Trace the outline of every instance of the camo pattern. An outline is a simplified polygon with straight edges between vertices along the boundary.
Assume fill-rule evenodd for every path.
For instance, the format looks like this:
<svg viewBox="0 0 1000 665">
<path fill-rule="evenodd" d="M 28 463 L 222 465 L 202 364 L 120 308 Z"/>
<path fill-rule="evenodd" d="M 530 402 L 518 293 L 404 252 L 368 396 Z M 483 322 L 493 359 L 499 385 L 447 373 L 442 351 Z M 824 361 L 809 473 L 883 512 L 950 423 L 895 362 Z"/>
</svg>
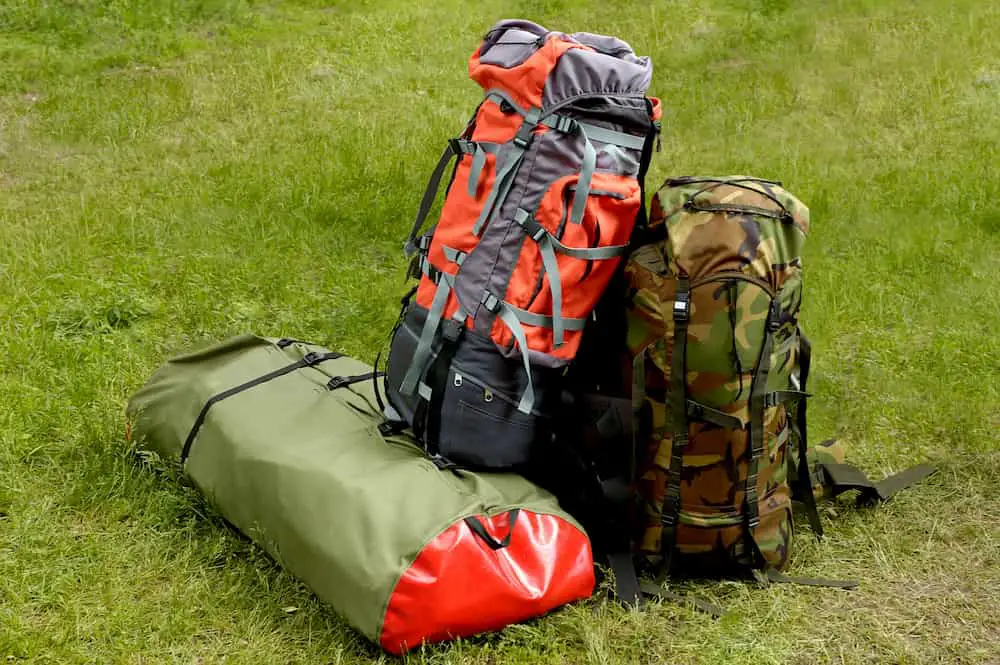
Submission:
<svg viewBox="0 0 1000 665">
<path fill-rule="evenodd" d="M 787 390 L 798 363 L 798 314 L 801 301 L 800 252 L 809 228 L 808 208 L 776 184 L 731 176 L 724 178 L 686 178 L 667 181 L 651 201 L 650 228 L 666 225 L 666 239 L 637 249 L 625 267 L 631 290 L 628 344 L 633 355 L 645 354 L 645 409 L 649 416 L 649 435 L 639 455 L 637 540 L 640 553 L 653 562 L 663 553 L 662 515 L 669 475 L 672 440 L 668 393 L 674 340 L 673 304 L 680 275 L 690 280 L 691 300 L 685 363 L 686 398 L 740 419 L 742 430 L 690 419 L 680 478 L 681 506 L 675 542 L 675 561 L 696 563 L 698 569 L 749 563 L 745 494 L 750 458 L 749 403 L 753 379 L 764 340 L 766 318 L 773 296 L 781 303 L 780 325 L 774 336 L 766 391 Z M 787 562 L 791 537 L 791 500 L 788 480 L 794 461 L 788 456 L 792 430 L 784 404 L 764 410 L 765 453 L 758 465 L 757 495 L 760 524 L 751 533 L 767 563 L 780 568 Z M 738 180 L 738 184 L 720 184 L 709 180 Z"/>
</svg>

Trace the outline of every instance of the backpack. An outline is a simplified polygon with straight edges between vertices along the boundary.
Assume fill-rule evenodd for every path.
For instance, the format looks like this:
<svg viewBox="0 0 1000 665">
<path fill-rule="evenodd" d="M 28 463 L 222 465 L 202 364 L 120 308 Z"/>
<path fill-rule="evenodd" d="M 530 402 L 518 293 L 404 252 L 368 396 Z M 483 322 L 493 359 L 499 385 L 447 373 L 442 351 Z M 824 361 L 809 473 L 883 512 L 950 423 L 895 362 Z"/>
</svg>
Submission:
<svg viewBox="0 0 1000 665">
<path fill-rule="evenodd" d="M 644 223 L 644 175 L 659 128 L 660 102 L 645 95 L 653 70 L 647 57 L 637 57 L 627 43 L 609 36 L 551 31 L 529 21 L 507 20 L 494 25 L 469 60 L 470 75 L 486 93 L 461 135 L 448 142 L 421 202 L 405 250 L 412 258 L 410 274 L 420 282 L 406 297 L 390 343 L 386 372 L 387 417 L 411 427 L 419 440 L 440 464 L 509 469 L 529 462 L 538 442 L 550 440 L 563 371 L 574 358 L 587 320 L 627 250 L 635 225 Z M 451 159 L 457 158 L 437 225 L 421 232 Z"/>
<path fill-rule="evenodd" d="M 815 534 L 822 535 L 815 499 L 859 489 L 862 500 L 882 500 L 934 470 L 922 465 L 875 483 L 843 460 L 842 450 L 832 441 L 810 448 L 807 437 L 806 406 L 811 349 L 799 320 L 803 292 L 801 252 L 809 229 L 809 209 L 777 182 L 747 176 L 670 178 L 656 194 L 650 208 L 649 234 L 631 255 L 624 269 L 629 289 L 627 344 L 632 357 L 637 458 L 634 480 L 634 540 L 639 570 L 664 578 L 668 573 L 688 571 L 704 574 L 747 573 L 774 581 L 789 581 L 781 572 L 788 562 L 792 538 L 792 501 L 802 502 Z M 831 581 L 795 579 L 802 582 L 849 586 Z"/>
</svg>

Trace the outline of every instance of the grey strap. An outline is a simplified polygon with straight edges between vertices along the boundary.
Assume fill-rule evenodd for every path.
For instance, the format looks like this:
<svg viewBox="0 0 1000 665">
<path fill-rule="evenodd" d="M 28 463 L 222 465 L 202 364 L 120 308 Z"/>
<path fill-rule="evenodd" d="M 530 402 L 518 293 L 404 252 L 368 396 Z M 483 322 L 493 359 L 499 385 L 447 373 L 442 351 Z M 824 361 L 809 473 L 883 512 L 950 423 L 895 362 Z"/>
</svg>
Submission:
<svg viewBox="0 0 1000 665">
<path fill-rule="evenodd" d="M 467 184 L 467 192 L 471 198 L 475 198 L 481 178 L 481 174 L 485 164 L 487 154 L 497 154 L 501 144 L 485 142 L 470 142 L 472 146 L 469 152 L 473 155 L 473 159 L 470 170 L 469 177 Z"/>
<path fill-rule="evenodd" d="M 586 248 L 580 248 L 570 247 L 563 244 L 550 234 L 549 238 L 555 249 L 561 254 L 575 258 L 586 260 L 604 260 L 614 258 L 626 254 L 629 249 L 629 245 L 616 245 Z"/>
<path fill-rule="evenodd" d="M 500 300 L 498 315 L 512 332 L 520 348 L 527 382 L 527 386 L 517 408 L 521 412 L 529 416 L 534 406 L 534 393 L 528 347 L 525 332 L 515 312 L 504 302 Z"/>
<path fill-rule="evenodd" d="M 600 142 L 619 146 L 630 149 L 641 150 L 644 146 L 644 137 L 637 136 L 617 131 L 578 121 L 578 123 L 585 131 L 589 138 Z"/>
<path fill-rule="evenodd" d="M 561 277 L 550 234 L 546 233 L 538 242 L 539 251 L 541 255 L 543 266 L 548 278 L 552 302 L 552 314 L 553 346 L 557 348 L 562 346 L 564 342 L 564 333 L 562 317 L 562 290 Z"/>
<path fill-rule="evenodd" d="M 475 198 L 480 180 L 482 170 L 485 164 L 486 151 L 477 145 L 473 155 L 473 159 L 467 185 L 467 192 L 470 197 Z"/>
<path fill-rule="evenodd" d="M 506 102 L 516 111 L 523 116 L 527 116 L 530 111 L 523 108 L 516 102 L 504 91 L 500 89 L 492 88 L 485 93 L 485 98 L 496 102 L 497 100 Z"/>
<path fill-rule="evenodd" d="M 462 265 L 467 255 L 466 253 L 448 246 L 442 246 L 442 250 L 445 257 L 449 262 L 455 263 L 460 266 Z"/>
<path fill-rule="evenodd" d="M 429 359 L 434 337 L 441 320 L 443 311 L 453 284 L 453 277 L 446 273 L 440 273 L 440 277 L 431 306 L 409 368 L 400 386 L 400 391 L 403 395 L 412 396 L 417 388 L 418 381 Z"/>
<path fill-rule="evenodd" d="M 498 170 L 493 187 L 473 227 L 474 235 L 479 236 L 484 226 L 493 212 L 501 207 L 512 185 L 519 166 L 522 162 L 524 154 L 532 138 L 534 129 L 537 125 L 539 111 L 536 107 L 527 112 L 520 128 L 514 138 L 510 143 L 507 157 L 503 167 Z"/>
<path fill-rule="evenodd" d="M 519 208 L 515 213 L 514 220 L 525 230 L 528 235 L 541 244 L 541 240 L 547 236 L 555 251 L 561 254 L 575 258 L 586 260 L 605 260 L 624 255 L 629 251 L 629 245 L 617 245 L 581 248 L 567 246 L 554 237 L 526 211 Z"/>
<path fill-rule="evenodd" d="M 417 392 L 420 397 L 426 401 L 430 401 L 432 396 L 432 390 L 425 382 L 421 381 L 418 386 Z"/>
<path fill-rule="evenodd" d="M 522 324 L 549 328 L 553 328 L 553 317 L 532 312 L 516 307 L 507 303 L 507 307 L 513 311 Z M 575 318 L 563 318 L 562 323 L 564 330 L 577 331 L 583 330 L 587 322 L 587 319 Z"/>
<path fill-rule="evenodd" d="M 582 124 L 578 123 L 577 130 L 584 142 L 584 156 L 574 197 L 570 218 L 570 222 L 574 224 L 582 224 L 585 208 L 589 195 L 590 186 L 593 174 L 596 167 L 596 151 L 590 141 Z"/>
</svg>

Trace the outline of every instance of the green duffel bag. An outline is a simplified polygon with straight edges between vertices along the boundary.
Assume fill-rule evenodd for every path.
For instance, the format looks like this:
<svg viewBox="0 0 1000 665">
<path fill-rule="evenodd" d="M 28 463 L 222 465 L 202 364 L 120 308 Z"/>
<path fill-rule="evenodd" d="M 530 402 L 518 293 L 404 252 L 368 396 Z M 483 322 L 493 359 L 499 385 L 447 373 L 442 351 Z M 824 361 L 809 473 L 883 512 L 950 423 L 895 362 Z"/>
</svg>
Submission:
<svg viewBox="0 0 1000 665">
<path fill-rule="evenodd" d="M 407 434 L 389 430 L 379 409 L 370 366 L 313 344 L 247 335 L 168 361 L 128 402 L 129 431 L 139 448 L 182 463 L 185 472 L 223 516 L 306 584 L 360 632 L 396 655 L 425 642 L 440 641 L 502 628 L 593 594 L 594 574 L 590 542 L 580 525 L 561 509 L 554 497 L 516 474 L 481 473 L 439 468 Z"/>
</svg>

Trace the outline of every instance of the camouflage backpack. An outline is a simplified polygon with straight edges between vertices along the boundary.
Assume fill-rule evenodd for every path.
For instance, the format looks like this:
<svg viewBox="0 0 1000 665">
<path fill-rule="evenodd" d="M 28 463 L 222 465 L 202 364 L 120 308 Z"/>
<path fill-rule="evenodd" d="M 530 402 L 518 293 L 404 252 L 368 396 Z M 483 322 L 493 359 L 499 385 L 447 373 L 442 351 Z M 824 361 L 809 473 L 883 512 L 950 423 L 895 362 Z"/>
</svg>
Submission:
<svg viewBox="0 0 1000 665">
<path fill-rule="evenodd" d="M 788 561 L 792 532 L 792 500 L 804 503 L 814 532 L 822 534 L 815 497 L 859 489 L 862 499 L 881 500 L 933 471 L 927 466 L 916 467 L 876 483 L 844 462 L 833 441 L 808 449 L 806 425 L 806 391 L 811 349 L 799 323 L 802 288 L 801 251 L 809 229 L 809 210 L 777 182 L 742 176 L 669 178 L 650 204 L 649 241 L 635 249 L 624 269 L 629 286 L 628 345 L 633 357 L 633 405 L 637 413 L 637 443 L 635 546 L 639 567 L 664 576 L 673 570 L 697 570 L 698 574 L 749 571 L 759 578 L 789 581 L 780 571 Z"/>
</svg>

